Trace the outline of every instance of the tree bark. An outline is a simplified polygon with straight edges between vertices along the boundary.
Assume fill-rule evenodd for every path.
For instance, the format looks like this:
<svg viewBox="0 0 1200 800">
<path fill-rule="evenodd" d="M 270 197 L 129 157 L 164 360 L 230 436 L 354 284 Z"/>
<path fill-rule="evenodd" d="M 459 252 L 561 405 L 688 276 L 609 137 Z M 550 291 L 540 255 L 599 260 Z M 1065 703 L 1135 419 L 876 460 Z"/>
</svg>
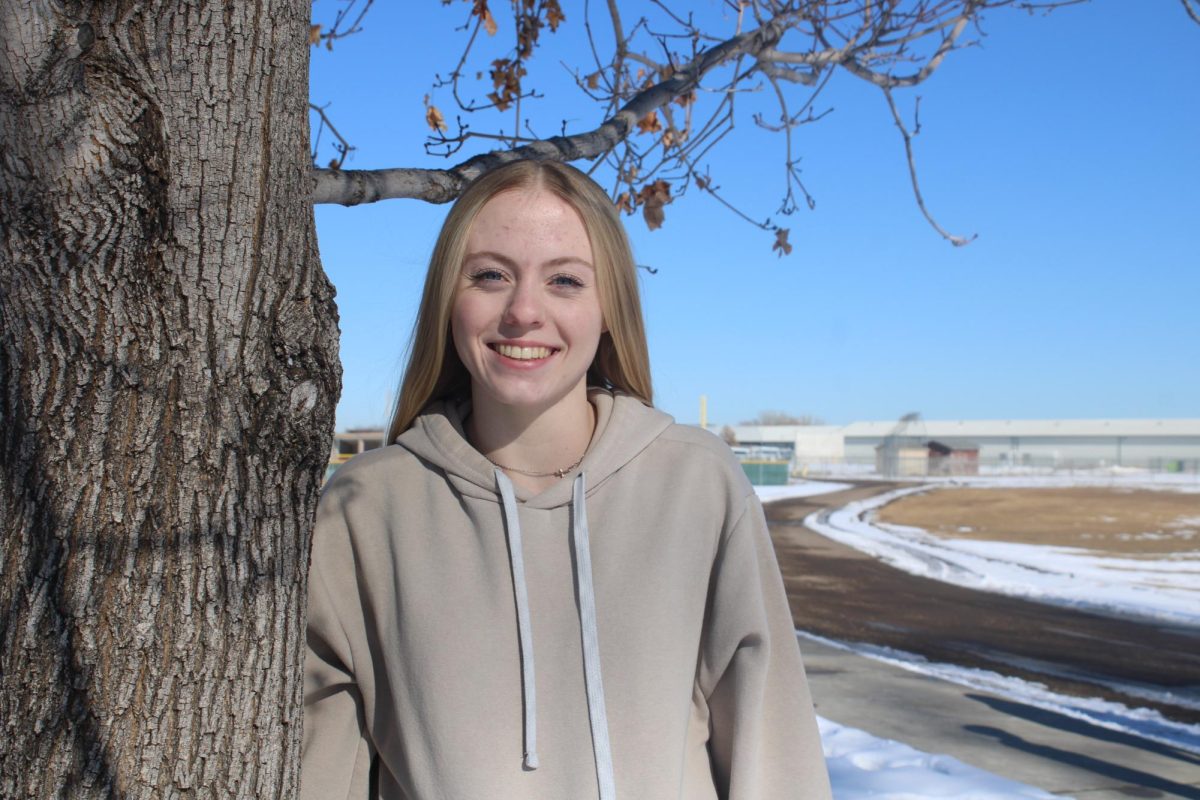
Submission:
<svg viewBox="0 0 1200 800">
<path fill-rule="evenodd" d="M 312 213 L 307 114 L 309 0 L 263 0 L 259 2 L 4 0 L 0 8 L 0 792 L 3 798 L 290 797 L 297 795 L 305 594 L 311 520 L 328 455 L 340 375 L 333 290 L 319 266 Z"/>
</svg>

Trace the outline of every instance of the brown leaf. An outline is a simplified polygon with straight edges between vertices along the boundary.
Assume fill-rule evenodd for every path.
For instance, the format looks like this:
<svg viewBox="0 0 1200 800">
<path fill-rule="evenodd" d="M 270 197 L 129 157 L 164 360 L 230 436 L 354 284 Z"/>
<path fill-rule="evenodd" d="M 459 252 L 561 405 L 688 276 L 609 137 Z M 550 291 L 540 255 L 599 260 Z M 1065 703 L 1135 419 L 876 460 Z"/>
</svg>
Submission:
<svg viewBox="0 0 1200 800">
<path fill-rule="evenodd" d="M 497 33 L 498 27 L 496 22 L 490 10 L 485 7 L 482 20 L 485 31 L 489 36 L 493 36 Z"/>
<path fill-rule="evenodd" d="M 547 22 L 552 32 L 556 32 L 558 26 L 566 19 L 557 0 L 547 0 L 545 6 Z"/>
<path fill-rule="evenodd" d="M 318 24 L 314 24 L 310 26 L 309 35 L 309 43 L 315 46 L 319 44 L 321 37 L 322 25 Z"/>
<path fill-rule="evenodd" d="M 695 101 L 695 92 L 692 91 L 674 98 L 673 102 L 681 107 L 686 108 Z"/>
<path fill-rule="evenodd" d="M 772 251 L 778 251 L 778 257 L 791 254 L 793 247 L 788 241 L 788 236 L 791 229 L 781 228 L 777 228 L 775 232 L 776 236 L 774 244 L 772 246 Z"/>
<path fill-rule="evenodd" d="M 656 111 L 652 111 L 637 122 L 637 127 L 641 133 L 656 133 L 663 130 Z"/>
<path fill-rule="evenodd" d="M 618 212 L 631 213 L 633 209 L 633 202 L 630 193 L 627 191 L 622 193 L 617 197 L 616 206 Z"/>
<path fill-rule="evenodd" d="M 702 190 L 706 190 L 710 187 L 710 182 L 705 176 L 695 175 L 695 182 L 697 187 Z"/>
<path fill-rule="evenodd" d="M 511 103 L 495 92 L 487 94 L 488 99 L 493 103 L 497 110 L 502 112 L 507 110 Z"/>
<path fill-rule="evenodd" d="M 599 84 L 600 72 L 598 71 L 587 76 L 586 81 L 588 88 L 594 90 L 598 88 Z"/>
<path fill-rule="evenodd" d="M 643 216 L 649 230 L 653 231 L 661 227 L 664 221 L 665 215 L 662 206 L 653 206 L 648 204 L 643 206 Z"/>
<path fill-rule="evenodd" d="M 638 193 L 637 198 L 643 209 L 643 216 L 649 229 L 653 231 L 662 226 L 665 216 L 663 207 L 672 201 L 669 184 L 664 180 L 660 179 L 644 186 Z"/>
<path fill-rule="evenodd" d="M 426 109 L 426 123 L 434 132 L 443 132 L 448 129 L 443 116 L 439 109 L 433 105 L 428 105 Z"/>
</svg>

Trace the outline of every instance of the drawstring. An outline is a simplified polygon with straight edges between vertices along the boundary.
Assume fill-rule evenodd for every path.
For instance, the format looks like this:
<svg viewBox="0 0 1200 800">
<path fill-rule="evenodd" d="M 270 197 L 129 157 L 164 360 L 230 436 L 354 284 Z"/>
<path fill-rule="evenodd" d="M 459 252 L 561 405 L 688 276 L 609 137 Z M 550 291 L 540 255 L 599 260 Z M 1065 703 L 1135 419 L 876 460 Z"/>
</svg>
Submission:
<svg viewBox="0 0 1200 800">
<path fill-rule="evenodd" d="M 600 800 L 615 800 L 615 788 L 601 669 L 587 522 L 584 498 L 585 492 L 584 474 L 580 472 L 574 483 L 572 532 L 576 557 L 575 575 L 579 604 L 587 697 Z"/>
<path fill-rule="evenodd" d="M 524 570 L 522 541 L 518 511 L 511 481 L 498 467 L 495 473 L 502 501 L 518 618 L 518 632 L 522 672 L 524 739 L 524 768 L 534 771 L 538 766 L 536 747 L 536 692 L 534 676 L 534 659 L 526 580 Z"/>
<path fill-rule="evenodd" d="M 572 536 L 575 553 L 575 585 L 579 606 L 586 692 L 600 800 L 615 800 L 615 785 L 602 678 L 585 503 L 585 480 L 582 471 L 573 482 Z M 536 749 L 536 694 L 532 640 L 519 517 L 511 480 L 497 467 L 495 474 L 502 502 L 517 609 L 524 703 L 525 768 L 532 770 L 538 767 Z"/>
</svg>

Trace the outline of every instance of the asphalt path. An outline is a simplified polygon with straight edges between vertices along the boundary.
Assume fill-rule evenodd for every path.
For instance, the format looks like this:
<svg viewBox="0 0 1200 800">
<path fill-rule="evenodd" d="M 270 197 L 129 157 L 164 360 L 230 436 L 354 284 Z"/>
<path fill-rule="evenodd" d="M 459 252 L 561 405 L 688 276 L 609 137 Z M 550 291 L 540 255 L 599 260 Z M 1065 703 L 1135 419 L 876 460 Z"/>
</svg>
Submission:
<svg viewBox="0 0 1200 800">
<path fill-rule="evenodd" d="M 1200 699 L 1200 630 L 1101 615 L 974 590 L 908 574 L 806 528 L 802 522 L 810 513 L 828 510 L 896 488 L 896 483 L 863 481 L 851 489 L 823 495 L 772 502 L 765 508 L 797 629 L 838 641 L 870 643 L 919 654 L 933 661 L 983 669 L 1038 682 L 1062 694 L 1110 699 L 1132 707 L 1153 707 L 1169 719 L 1200 725 L 1200 711 L 1145 697 L 1168 693 Z"/>
</svg>

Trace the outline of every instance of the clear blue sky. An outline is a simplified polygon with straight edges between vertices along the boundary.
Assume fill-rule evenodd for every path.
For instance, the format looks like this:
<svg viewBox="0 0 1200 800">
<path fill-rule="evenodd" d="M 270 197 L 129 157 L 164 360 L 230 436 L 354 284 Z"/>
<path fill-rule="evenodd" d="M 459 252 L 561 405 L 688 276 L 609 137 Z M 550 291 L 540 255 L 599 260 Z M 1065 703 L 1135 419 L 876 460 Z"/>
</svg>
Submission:
<svg viewBox="0 0 1200 800">
<path fill-rule="evenodd" d="M 770 238 L 697 193 L 668 206 L 665 228 L 649 233 L 638 216 L 627 220 L 638 261 L 660 270 L 641 279 L 658 405 L 683 422 L 696 422 L 700 394 L 708 395 L 709 422 L 736 423 L 769 408 L 818 416 L 831 423 L 889 419 L 917 410 L 927 419 L 1200 417 L 1200 31 L 1175 0 L 1098 0 L 1044 17 L 1006 10 L 988 14 L 983 45 L 951 54 L 940 71 L 920 87 L 922 132 L 915 141 L 925 201 L 946 228 L 980 237 L 966 248 L 952 248 L 926 225 L 913 201 L 900 139 L 879 92 L 848 76 L 835 77 L 823 99 L 834 113 L 797 133 L 804 178 L 818 205 L 786 220 L 795 252 L 782 260 L 770 251 Z M 403 199 L 354 208 L 316 207 L 322 263 L 338 290 L 345 375 L 337 428 L 383 425 L 390 411 L 429 253 L 446 208 Z M 357 148 L 348 168 L 448 165 L 424 155 L 423 95 L 458 59 L 467 4 L 375 3 L 364 33 L 313 53 L 312 99 L 329 107 L 339 128 Z M 720 184 L 756 217 L 773 213 L 781 196 L 783 140 L 754 129 L 748 118 L 708 159 Z M 535 113 L 548 134 L 566 117 L 576 131 L 599 123 L 594 111 L 563 86 L 560 62 L 580 50 L 580 14 L 564 2 L 568 22 L 539 54 L 548 98 Z M 335 4 L 321 0 L 313 7 L 317 21 L 329 21 Z M 434 99 L 452 117 L 449 97 L 442 91 Z M 714 14 L 715 0 L 699 0 L 701 11 Z M 911 109 L 913 91 L 897 96 Z"/>
</svg>

